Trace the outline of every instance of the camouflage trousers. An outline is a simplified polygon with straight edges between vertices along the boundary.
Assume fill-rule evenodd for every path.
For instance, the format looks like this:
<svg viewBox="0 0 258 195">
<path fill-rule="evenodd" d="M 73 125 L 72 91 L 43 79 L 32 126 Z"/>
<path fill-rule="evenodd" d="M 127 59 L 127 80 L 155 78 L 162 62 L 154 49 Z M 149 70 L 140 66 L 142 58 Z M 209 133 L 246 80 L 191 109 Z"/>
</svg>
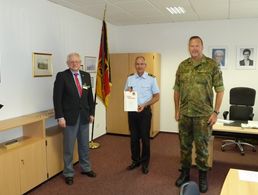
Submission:
<svg viewBox="0 0 258 195">
<path fill-rule="evenodd" d="M 209 116 L 199 117 L 189 117 L 182 115 L 180 116 L 179 125 L 179 134 L 181 154 L 181 162 L 182 168 L 190 168 L 192 163 L 192 146 L 193 140 L 195 143 L 196 153 L 196 157 L 195 161 L 198 169 L 203 171 L 207 171 L 208 169 L 208 142 L 210 137 L 212 133 L 211 127 L 208 124 L 208 122 Z"/>
</svg>

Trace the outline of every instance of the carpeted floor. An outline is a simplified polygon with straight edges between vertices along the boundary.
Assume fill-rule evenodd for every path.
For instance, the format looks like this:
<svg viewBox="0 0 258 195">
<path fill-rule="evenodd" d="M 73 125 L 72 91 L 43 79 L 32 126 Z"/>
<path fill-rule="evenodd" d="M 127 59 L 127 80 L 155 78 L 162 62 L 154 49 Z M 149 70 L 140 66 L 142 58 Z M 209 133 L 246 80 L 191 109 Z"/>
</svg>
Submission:
<svg viewBox="0 0 258 195">
<path fill-rule="evenodd" d="M 60 194 L 64 195 L 68 194 L 75 195 L 179 195 L 179 190 L 174 184 L 179 174 L 178 169 L 180 165 L 179 154 L 179 143 L 177 134 L 167 133 L 160 133 L 157 137 L 151 140 L 151 156 L 150 171 L 148 175 L 143 175 L 140 168 L 127 172 L 126 167 L 131 163 L 130 156 L 129 137 L 112 135 L 104 135 L 96 140 L 102 145 L 99 149 L 91 150 L 90 155 L 93 169 L 97 174 L 97 178 L 91 178 L 80 174 L 80 169 L 79 164 L 75 164 L 75 172 L 74 183 L 71 187 L 65 184 L 62 174 L 56 176 L 29 192 L 30 195 L 55 195 Z M 209 191 L 205 194 L 210 195 L 219 195 L 220 191 L 229 168 L 234 168 L 258 171 L 258 152 L 247 151 L 245 156 L 241 156 L 236 148 L 225 152 L 220 151 L 221 138 L 215 138 L 214 147 L 214 160 L 212 169 L 208 172 L 209 184 Z M 198 182 L 198 172 L 194 166 L 191 171 L 191 180 Z"/>
</svg>

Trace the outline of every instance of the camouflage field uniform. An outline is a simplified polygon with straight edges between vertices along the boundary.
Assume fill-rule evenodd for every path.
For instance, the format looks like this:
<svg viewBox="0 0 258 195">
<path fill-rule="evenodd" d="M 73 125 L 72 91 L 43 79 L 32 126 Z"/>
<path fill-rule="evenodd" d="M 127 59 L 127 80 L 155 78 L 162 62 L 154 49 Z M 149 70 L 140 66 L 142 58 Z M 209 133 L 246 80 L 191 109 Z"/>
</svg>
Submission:
<svg viewBox="0 0 258 195">
<path fill-rule="evenodd" d="M 174 90 L 179 92 L 180 96 L 180 109 L 179 130 L 179 134 L 181 153 L 181 160 L 182 168 L 190 168 L 192 159 L 191 160 L 192 143 L 194 139 L 196 146 L 196 164 L 199 170 L 206 171 L 208 168 L 208 140 L 212 133 L 211 129 L 207 122 L 213 111 L 213 86 L 216 92 L 220 92 L 224 90 L 222 75 L 221 71 L 217 63 L 213 60 L 205 56 L 204 56 L 199 64 L 194 64 L 190 57 L 183 61 L 179 66 L 176 75 Z"/>
</svg>

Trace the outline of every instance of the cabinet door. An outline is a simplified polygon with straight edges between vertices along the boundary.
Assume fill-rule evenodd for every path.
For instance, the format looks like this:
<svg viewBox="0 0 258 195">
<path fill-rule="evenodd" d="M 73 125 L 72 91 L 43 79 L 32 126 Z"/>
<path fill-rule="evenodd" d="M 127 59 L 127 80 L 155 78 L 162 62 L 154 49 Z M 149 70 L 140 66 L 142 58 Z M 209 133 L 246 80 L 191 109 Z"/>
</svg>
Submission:
<svg viewBox="0 0 258 195">
<path fill-rule="evenodd" d="M 47 137 L 47 162 L 48 176 L 51 177 L 62 171 L 64 166 L 63 161 L 63 136 L 61 132 L 54 135 L 50 136 Z"/>
<path fill-rule="evenodd" d="M 110 56 L 110 60 L 112 75 L 112 87 L 109 102 L 109 106 L 107 110 L 107 133 L 125 134 L 129 134 L 129 131 L 127 114 L 124 110 L 123 93 L 126 80 L 129 74 L 128 69 L 128 54 L 111 54 Z"/>
<path fill-rule="evenodd" d="M 20 184 L 19 169 L 19 165 L 17 151 L 11 151 L 4 154 L 0 154 L 0 195 L 16 195 L 21 194 L 20 191 Z"/>
<path fill-rule="evenodd" d="M 19 150 L 20 171 L 21 185 L 21 193 L 24 193 L 38 185 L 43 182 L 47 179 L 46 160 L 46 150 L 45 141 L 46 140 L 42 139 L 29 144 L 23 147 Z"/>
</svg>

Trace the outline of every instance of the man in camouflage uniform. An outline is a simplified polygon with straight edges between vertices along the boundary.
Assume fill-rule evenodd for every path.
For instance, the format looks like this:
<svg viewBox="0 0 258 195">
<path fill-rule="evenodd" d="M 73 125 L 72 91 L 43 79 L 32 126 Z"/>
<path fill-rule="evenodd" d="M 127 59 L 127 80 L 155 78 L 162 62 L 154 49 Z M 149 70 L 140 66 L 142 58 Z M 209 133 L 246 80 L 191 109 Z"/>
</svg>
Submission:
<svg viewBox="0 0 258 195">
<path fill-rule="evenodd" d="M 197 36 L 194 36 L 189 39 L 189 50 L 191 57 L 181 62 L 177 70 L 174 88 L 175 118 L 179 123 L 179 134 L 181 154 L 181 174 L 176 182 L 176 186 L 180 186 L 184 183 L 190 180 L 190 174 L 192 146 L 193 141 L 195 142 L 196 152 L 196 164 L 199 171 L 199 188 L 201 192 L 206 192 L 208 189 L 207 175 L 208 165 L 208 142 L 212 132 L 212 126 L 216 121 L 222 101 L 224 90 L 222 75 L 218 65 L 214 60 L 203 55 L 203 43 L 201 38 Z M 213 86 L 216 92 L 215 107 L 213 110 Z"/>
</svg>

